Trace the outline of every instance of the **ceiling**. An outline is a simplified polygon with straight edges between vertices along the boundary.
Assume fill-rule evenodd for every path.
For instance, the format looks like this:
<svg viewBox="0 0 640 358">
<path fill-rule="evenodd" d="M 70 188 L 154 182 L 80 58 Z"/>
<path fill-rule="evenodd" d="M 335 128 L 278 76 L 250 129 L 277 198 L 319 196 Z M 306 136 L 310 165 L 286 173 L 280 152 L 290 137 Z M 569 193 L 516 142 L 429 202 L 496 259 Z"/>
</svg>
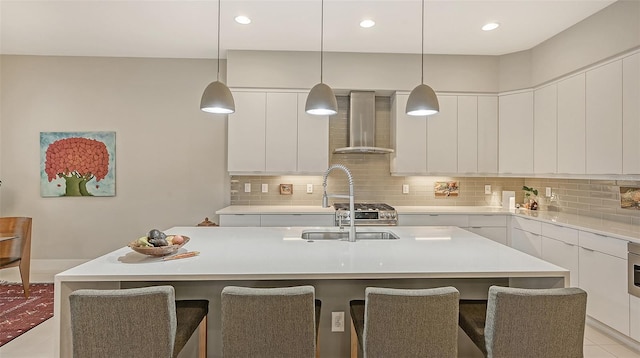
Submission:
<svg viewBox="0 0 640 358">
<path fill-rule="evenodd" d="M 217 1 L 201 0 L 136 0 L 132 1 L 110 0 L 0 0 L 0 54 L 185 58 L 216 58 L 217 32 Z M 425 53 L 449 54 L 498 55 L 529 49 L 611 4 L 616 0 L 509 0 L 495 1 L 473 0 L 425 0 Z M 330 52 L 421 53 L 421 0 L 324 0 L 324 50 Z M 221 0 L 221 57 L 225 58 L 228 49 L 255 50 L 320 51 L 321 0 Z M 486 32 L 480 29 L 483 24 L 494 20 L 502 25 L 497 30 Z M 248 25 L 240 25 L 233 20 L 236 15 L 248 15 L 253 21 Z M 377 26 L 367 29 L 359 27 L 359 22 L 365 18 L 373 19 Z"/>
</svg>

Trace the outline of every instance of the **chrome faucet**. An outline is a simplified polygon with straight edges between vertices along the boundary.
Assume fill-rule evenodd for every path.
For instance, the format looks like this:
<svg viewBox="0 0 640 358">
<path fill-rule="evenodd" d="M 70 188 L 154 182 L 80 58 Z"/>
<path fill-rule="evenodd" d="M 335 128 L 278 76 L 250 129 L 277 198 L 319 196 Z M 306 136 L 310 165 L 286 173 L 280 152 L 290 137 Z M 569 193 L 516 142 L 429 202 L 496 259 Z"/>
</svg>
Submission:
<svg viewBox="0 0 640 358">
<path fill-rule="evenodd" d="M 353 177 L 351 173 L 348 168 L 340 164 L 336 164 L 329 167 L 325 172 L 323 178 L 323 189 L 322 208 L 328 208 L 329 206 L 328 197 L 341 198 L 349 198 L 349 212 L 350 226 L 348 238 L 348 242 L 355 242 L 356 236 L 355 222 L 354 217 L 355 213 L 354 204 L 354 190 Z M 349 190 L 349 195 L 341 194 L 327 194 L 327 179 L 330 172 L 335 169 L 339 169 L 345 172 L 348 178 Z M 340 224 L 342 223 L 340 219 Z"/>
</svg>

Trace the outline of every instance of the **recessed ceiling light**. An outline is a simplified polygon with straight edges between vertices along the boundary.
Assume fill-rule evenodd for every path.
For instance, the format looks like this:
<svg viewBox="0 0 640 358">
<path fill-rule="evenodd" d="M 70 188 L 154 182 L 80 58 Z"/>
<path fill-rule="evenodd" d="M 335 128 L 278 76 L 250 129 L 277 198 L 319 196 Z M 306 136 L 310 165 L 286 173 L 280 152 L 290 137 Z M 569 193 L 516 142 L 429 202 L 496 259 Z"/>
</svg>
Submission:
<svg viewBox="0 0 640 358">
<path fill-rule="evenodd" d="M 241 15 L 236 17 L 235 16 L 235 21 L 240 24 L 246 25 L 251 23 L 251 19 L 246 16 Z"/>
<path fill-rule="evenodd" d="M 490 31 L 496 29 L 500 26 L 500 24 L 495 22 L 490 22 L 492 23 L 488 23 L 483 26 L 482 25 L 482 30 L 486 31 Z"/>
<path fill-rule="evenodd" d="M 376 22 L 370 19 L 366 19 L 360 22 L 360 26 L 364 28 L 370 28 L 374 26 Z"/>
</svg>

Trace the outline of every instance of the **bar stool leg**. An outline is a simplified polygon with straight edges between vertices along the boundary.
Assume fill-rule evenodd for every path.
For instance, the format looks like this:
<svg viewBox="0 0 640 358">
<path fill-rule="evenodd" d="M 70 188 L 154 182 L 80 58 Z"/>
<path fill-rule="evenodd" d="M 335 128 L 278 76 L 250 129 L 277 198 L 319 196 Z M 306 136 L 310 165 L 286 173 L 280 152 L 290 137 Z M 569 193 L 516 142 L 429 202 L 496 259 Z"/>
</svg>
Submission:
<svg viewBox="0 0 640 358">
<path fill-rule="evenodd" d="M 198 352 L 198 357 L 201 358 L 207 358 L 207 316 L 205 316 L 199 325 L 198 330 L 198 337 L 199 341 Z"/>
</svg>

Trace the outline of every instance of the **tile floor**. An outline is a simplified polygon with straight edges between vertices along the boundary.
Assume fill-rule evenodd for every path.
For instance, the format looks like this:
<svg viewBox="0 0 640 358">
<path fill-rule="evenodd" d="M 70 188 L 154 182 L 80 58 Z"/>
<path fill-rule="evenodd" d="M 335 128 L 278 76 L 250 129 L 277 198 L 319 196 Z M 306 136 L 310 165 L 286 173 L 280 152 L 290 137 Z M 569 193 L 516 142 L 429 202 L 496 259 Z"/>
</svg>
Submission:
<svg viewBox="0 0 640 358">
<path fill-rule="evenodd" d="M 53 357 L 54 345 L 54 320 L 50 319 L 0 348 L 0 357 L 5 358 L 48 358 Z M 584 348 L 584 358 L 640 358 L 640 352 L 635 352 L 592 327 L 587 326 L 585 333 Z"/>
</svg>

